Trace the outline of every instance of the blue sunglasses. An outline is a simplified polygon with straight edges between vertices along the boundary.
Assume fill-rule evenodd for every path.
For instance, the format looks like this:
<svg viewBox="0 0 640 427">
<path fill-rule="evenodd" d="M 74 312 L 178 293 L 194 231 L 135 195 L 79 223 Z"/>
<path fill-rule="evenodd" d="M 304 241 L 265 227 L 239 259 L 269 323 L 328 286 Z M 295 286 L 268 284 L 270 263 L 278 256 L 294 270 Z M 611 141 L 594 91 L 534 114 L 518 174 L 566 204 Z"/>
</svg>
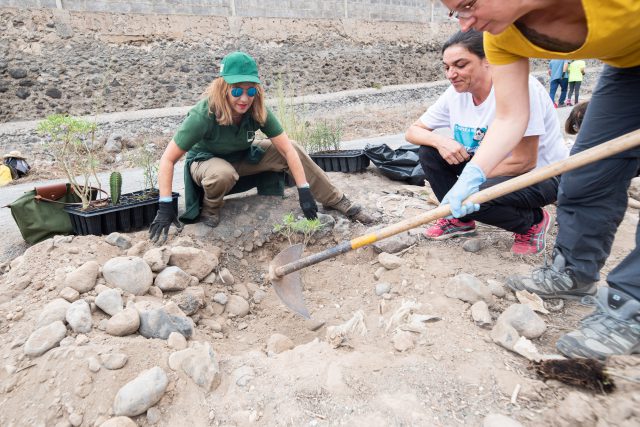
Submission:
<svg viewBox="0 0 640 427">
<path fill-rule="evenodd" d="M 240 97 L 245 91 L 243 88 L 239 87 L 233 87 L 231 90 L 231 95 L 236 98 Z M 246 93 L 248 97 L 253 97 L 257 94 L 257 90 L 255 87 L 251 87 L 246 89 Z"/>
</svg>

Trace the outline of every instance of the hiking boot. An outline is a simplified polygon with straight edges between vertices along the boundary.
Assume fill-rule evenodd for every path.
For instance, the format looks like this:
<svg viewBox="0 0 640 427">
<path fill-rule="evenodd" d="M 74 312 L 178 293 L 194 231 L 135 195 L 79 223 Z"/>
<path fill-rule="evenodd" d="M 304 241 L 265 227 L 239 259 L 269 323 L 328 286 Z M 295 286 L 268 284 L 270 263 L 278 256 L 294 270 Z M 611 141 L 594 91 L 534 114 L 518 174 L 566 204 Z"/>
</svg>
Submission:
<svg viewBox="0 0 640 427">
<path fill-rule="evenodd" d="M 543 218 L 539 223 L 532 226 L 526 233 L 522 234 L 514 233 L 514 241 L 511 250 L 514 254 L 523 255 L 536 254 L 541 252 L 545 249 L 546 241 L 546 235 L 552 223 L 552 217 L 546 210 L 542 209 Z"/>
<path fill-rule="evenodd" d="M 442 240 L 465 235 L 475 233 L 476 229 L 475 221 L 464 222 L 454 218 L 454 219 L 438 219 L 435 224 L 428 228 L 424 233 L 426 238 L 437 240 Z"/>
<path fill-rule="evenodd" d="M 556 347 L 561 353 L 570 358 L 578 357 L 603 360 L 612 355 L 625 355 L 640 353 L 640 302 L 629 295 L 619 290 L 606 287 L 601 287 L 598 291 L 596 297 L 585 297 L 596 303 L 596 310 L 581 321 L 581 325 L 578 329 L 563 336 L 557 342 Z"/>
<path fill-rule="evenodd" d="M 210 227 L 215 228 L 220 222 L 220 215 L 219 210 L 209 212 L 200 214 L 200 222 Z"/>
<path fill-rule="evenodd" d="M 536 269 L 528 276 L 512 276 L 507 279 L 507 285 L 514 291 L 526 290 L 536 294 L 544 299 L 549 298 L 578 299 L 590 295 L 595 295 L 597 289 L 595 282 L 587 283 L 580 283 L 575 279 L 572 271 L 566 268 L 566 261 L 563 255 L 556 249 L 554 252 L 552 265 L 546 265 Z"/>
<path fill-rule="evenodd" d="M 346 216 L 351 220 L 360 222 L 363 224 L 370 224 L 374 222 L 374 218 L 363 210 L 362 206 L 349 200 L 345 194 L 338 203 L 328 206 L 327 205 L 323 206 L 327 209 L 331 209 L 336 210 L 342 213 Z"/>
</svg>

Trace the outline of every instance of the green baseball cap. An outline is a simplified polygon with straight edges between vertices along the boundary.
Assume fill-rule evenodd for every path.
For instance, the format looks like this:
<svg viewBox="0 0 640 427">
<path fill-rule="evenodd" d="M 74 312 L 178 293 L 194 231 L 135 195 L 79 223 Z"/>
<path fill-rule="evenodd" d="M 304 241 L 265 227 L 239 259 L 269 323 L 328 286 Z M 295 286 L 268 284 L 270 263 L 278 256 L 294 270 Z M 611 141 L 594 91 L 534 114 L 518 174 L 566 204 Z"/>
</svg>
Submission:
<svg viewBox="0 0 640 427">
<path fill-rule="evenodd" d="M 221 61 L 219 76 L 224 78 L 225 81 L 229 84 L 233 84 L 243 82 L 252 82 L 261 84 L 258 74 L 258 69 L 255 60 L 249 55 L 243 52 L 238 51 L 227 54 Z"/>
</svg>

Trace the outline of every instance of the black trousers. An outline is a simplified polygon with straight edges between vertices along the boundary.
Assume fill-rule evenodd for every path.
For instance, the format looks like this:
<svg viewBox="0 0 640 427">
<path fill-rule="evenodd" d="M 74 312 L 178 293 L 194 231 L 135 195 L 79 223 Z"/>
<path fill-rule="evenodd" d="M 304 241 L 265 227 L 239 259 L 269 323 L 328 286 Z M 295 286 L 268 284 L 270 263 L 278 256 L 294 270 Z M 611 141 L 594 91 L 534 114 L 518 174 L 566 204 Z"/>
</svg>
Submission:
<svg viewBox="0 0 640 427">
<path fill-rule="evenodd" d="M 577 104 L 579 101 L 579 96 L 581 84 L 583 82 L 579 81 L 575 81 L 573 82 L 569 82 L 569 90 L 567 98 L 567 101 L 571 101 L 571 98 L 574 93 L 574 89 L 575 91 L 575 99 L 574 104 Z"/>
<path fill-rule="evenodd" d="M 558 197 L 558 217 L 559 231 L 556 241 L 556 249 L 560 250 L 576 278 L 583 283 L 600 280 L 599 272 L 609 255 L 616 231 L 627 209 L 628 197 L 627 193 L 631 179 L 635 177 L 640 167 L 640 149 L 638 147 L 609 158 L 564 174 L 561 179 Z M 640 66 L 626 69 L 605 66 L 589 104 L 575 144 L 570 153 L 574 154 L 640 128 Z M 608 275 L 607 281 L 611 287 L 619 289 L 640 300 L 640 224 L 635 235 L 636 246 Z"/>
<path fill-rule="evenodd" d="M 480 205 L 480 210 L 461 219 L 463 221 L 475 220 L 519 234 L 523 234 L 542 219 L 541 207 L 556 201 L 558 187 L 558 178 L 552 178 Z M 446 194 L 456 182 L 466 163 L 455 165 L 448 164 L 440 155 L 437 149 L 427 146 L 419 146 L 419 159 L 428 181 L 438 200 L 442 200 Z M 505 181 L 513 177 L 495 177 L 487 180 L 480 188 L 483 189 Z"/>
</svg>

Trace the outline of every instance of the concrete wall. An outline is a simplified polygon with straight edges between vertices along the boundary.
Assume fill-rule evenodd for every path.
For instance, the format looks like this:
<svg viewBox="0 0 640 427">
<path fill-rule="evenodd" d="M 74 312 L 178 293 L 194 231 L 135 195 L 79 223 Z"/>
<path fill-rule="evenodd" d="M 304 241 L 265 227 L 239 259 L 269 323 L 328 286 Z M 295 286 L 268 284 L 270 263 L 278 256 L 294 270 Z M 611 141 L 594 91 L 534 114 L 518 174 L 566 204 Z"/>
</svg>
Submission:
<svg viewBox="0 0 640 427">
<path fill-rule="evenodd" d="M 368 20 L 411 22 L 431 22 L 445 20 L 447 11 L 438 0 L 259 0 L 152 0 L 142 1 L 120 0 L 0 0 L 0 7 L 31 8 L 54 8 L 72 11 L 95 12 L 183 15 L 258 17 L 325 19 L 338 19 L 342 18 Z"/>
</svg>

